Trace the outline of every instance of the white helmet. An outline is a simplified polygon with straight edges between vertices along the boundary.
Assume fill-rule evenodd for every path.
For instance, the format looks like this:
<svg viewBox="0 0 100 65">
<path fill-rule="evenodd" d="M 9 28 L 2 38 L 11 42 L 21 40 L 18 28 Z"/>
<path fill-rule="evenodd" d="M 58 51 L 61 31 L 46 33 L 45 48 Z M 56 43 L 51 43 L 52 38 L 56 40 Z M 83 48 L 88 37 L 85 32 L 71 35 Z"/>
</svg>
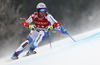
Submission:
<svg viewBox="0 0 100 65">
<path fill-rule="evenodd" d="M 46 8 L 46 5 L 45 4 L 41 2 L 41 3 L 38 4 L 36 8 L 38 9 L 42 8 Z"/>
</svg>

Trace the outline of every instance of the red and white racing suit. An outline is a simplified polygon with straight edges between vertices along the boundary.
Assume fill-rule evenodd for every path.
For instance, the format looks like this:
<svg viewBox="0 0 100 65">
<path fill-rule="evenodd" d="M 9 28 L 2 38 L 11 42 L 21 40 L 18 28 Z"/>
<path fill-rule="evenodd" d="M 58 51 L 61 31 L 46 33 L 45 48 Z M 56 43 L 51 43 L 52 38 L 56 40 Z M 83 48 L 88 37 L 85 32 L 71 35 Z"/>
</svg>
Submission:
<svg viewBox="0 0 100 65">
<path fill-rule="evenodd" d="M 43 38 L 46 34 L 47 33 L 46 28 L 47 26 L 52 25 L 55 23 L 57 23 L 57 22 L 53 17 L 51 14 L 47 13 L 45 15 L 43 18 L 39 18 L 38 15 L 38 13 L 36 12 L 30 16 L 26 21 L 29 25 L 30 23 L 31 25 L 32 21 L 37 28 L 37 30 L 31 30 L 27 38 L 27 40 L 22 43 L 16 51 L 18 53 L 24 50 L 26 46 L 32 42 L 33 40 L 33 42 L 30 48 L 36 48 L 40 42 L 41 42 Z"/>
</svg>

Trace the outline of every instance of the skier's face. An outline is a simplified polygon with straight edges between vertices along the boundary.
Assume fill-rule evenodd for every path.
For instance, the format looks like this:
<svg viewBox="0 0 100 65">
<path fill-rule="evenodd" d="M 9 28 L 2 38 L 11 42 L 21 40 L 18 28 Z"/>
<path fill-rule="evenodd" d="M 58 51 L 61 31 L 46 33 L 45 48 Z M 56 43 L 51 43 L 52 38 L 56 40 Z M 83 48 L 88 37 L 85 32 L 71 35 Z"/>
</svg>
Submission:
<svg viewBox="0 0 100 65">
<path fill-rule="evenodd" d="M 44 8 L 40 8 L 42 9 L 38 9 L 39 15 L 39 17 L 44 17 L 46 12 L 46 9 Z"/>
<path fill-rule="evenodd" d="M 39 12 L 39 16 L 42 17 L 46 16 L 45 15 L 45 12 Z"/>
</svg>

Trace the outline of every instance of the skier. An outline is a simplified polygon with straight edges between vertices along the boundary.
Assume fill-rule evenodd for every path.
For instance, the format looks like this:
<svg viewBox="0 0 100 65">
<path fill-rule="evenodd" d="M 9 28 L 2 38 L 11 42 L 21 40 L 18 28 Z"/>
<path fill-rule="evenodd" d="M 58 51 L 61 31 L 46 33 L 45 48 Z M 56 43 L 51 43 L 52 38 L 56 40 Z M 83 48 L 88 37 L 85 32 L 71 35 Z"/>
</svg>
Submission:
<svg viewBox="0 0 100 65">
<path fill-rule="evenodd" d="M 27 55 L 29 55 L 33 53 L 34 54 L 37 52 L 35 51 L 34 51 L 37 46 L 38 46 L 40 42 L 46 38 L 48 30 L 52 30 L 55 29 L 59 30 L 60 29 L 60 23 L 55 20 L 51 14 L 47 13 L 47 9 L 46 11 L 47 8 L 45 4 L 43 3 L 39 3 L 36 8 L 37 8 L 37 12 L 36 12 L 29 17 L 24 23 L 23 21 L 23 25 L 27 28 L 30 28 L 31 30 L 27 38 L 17 49 L 11 58 L 12 59 L 18 59 L 19 54 L 26 48 L 26 46 L 32 42 L 32 46 L 31 44 L 29 51 L 28 50 Z M 30 25 L 33 21 L 34 25 Z M 58 24 L 59 26 L 57 26 Z"/>
</svg>

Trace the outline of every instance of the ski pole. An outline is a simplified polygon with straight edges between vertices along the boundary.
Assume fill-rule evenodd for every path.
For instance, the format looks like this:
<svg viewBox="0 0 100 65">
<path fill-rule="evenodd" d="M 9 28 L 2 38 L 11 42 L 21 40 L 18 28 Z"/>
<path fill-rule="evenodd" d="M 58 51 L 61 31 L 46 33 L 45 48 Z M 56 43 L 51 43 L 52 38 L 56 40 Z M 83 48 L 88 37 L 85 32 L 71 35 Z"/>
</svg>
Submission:
<svg viewBox="0 0 100 65">
<path fill-rule="evenodd" d="M 65 35 L 66 34 L 75 42 L 77 41 L 69 35 L 65 28 L 61 25 L 62 29 L 65 31 Z"/>
<path fill-rule="evenodd" d="M 52 31 L 50 32 L 49 30 L 49 38 L 50 44 L 50 48 L 52 48 L 51 41 L 51 32 L 58 33 L 58 34 L 61 40 L 61 38 L 60 33 L 57 31 Z"/>
<path fill-rule="evenodd" d="M 67 32 L 67 35 L 75 42 L 76 42 L 75 38 L 74 40 Z"/>
<path fill-rule="evenodd" d="M 61 40 L 62 39 L 60 33 L 57 31 L 50 31 L 53 33 L 58 33 L 59 36 Z"/>
<path fill-rule="evenodd" d="M 49 30 L 49 38 L 50 44 L 50 48 L 52 48 L 51 43 L 51 32 Z"/>
<path fill-rule="evenodd" d="M 20 18 L 22 21 L 22 19 L 26 21 L 26 19 L 24 18 Z"/>
</svg>

